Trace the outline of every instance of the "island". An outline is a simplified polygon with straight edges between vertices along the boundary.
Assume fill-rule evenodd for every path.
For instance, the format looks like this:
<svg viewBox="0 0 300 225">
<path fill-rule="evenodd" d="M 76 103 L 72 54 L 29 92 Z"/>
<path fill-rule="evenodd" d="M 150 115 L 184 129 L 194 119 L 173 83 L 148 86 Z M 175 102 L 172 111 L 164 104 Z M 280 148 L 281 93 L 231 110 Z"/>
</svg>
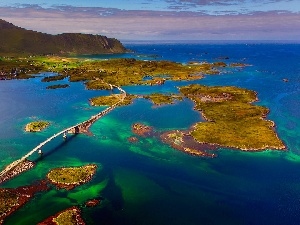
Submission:
<svg viewBox="0 0 300 225">
<path fill-rule="evenodd" d="M 58 213 L 54 215 L 39 223 L 37 224 L 40 225 L 84 225 L 86 224 L 82 218 L 81 215 L 81 211 L 78 207 L 74 206 L 70 208 L 69 208 Z"/>
<path fill-rule="evenodd" d="M 146 99 L 152 100 L 151 101 L 152 103 L 156 105 L 174 104 L 175 100 L 180 101 L 184 98 L 181 96 L 177 96 L 173 94 L 165 95 L 167 94 L 156 93 L 152 93 L 154 94 L 146 95 L 142 96 Z"/>
<path fill-rule="evenodd" d="M 62 80 L 66 78 L 66 76 L 62 75 L 56 75 L 52 76 L 47 76 L 45 77 L 40 81 L 45 82 L 50 82 Z"/>
<path fill-rule="evenodd" d="M 50 123 L 46 121 L 36 121 L 28 123 L 25 127 L 25 131 L 28 132 L 38 132 L 44 130 L 46 128 L 50 125 Z"/>
<path fill-rule="evenodd" d="M 59 84 L 57 85 L 51 85 L 46 87 L 46 89 L 56 89 L 67 88 L 71 86 L 67 84 Z"/>
<path fill-rule="evenodd" d="M 53 169 L 47 174 L 47 178 L 50 183 L 54 185 L 59 189 L 63 189 L 70 190 L 76 187 L 77 186 L 84 184 L 90 181 L 95 174 L 96 173 L 97 165 L 95 164 L 91 164 L 87 165 L 78 167 L 69 167 L 57 168 Z"/>
<path fill-rule="evenodd" d="M 102 96 L 96 97 L 89 99 L 90 105 L 95 106 L 111 106 L 117 104 L 120 106 L 128 105 L 132 103 L 134 99 L 138 98 L 137 97 L 136 95 L 126 94 L 126 95 L 125 99 L 123 94 L 111 94 L 113 95 L 106 96 Z"/>
<path fill-rule="evenodd" d="M 275 125 L 273 121 L 267 120 L 265 118 L 269 111 L 266 107 L 255 105 L 252 104 L 257 100 L 257 94 L 253 91 L 236 87 L 213 87 L 195 84 L 179 88 L 180 92 L 195 103 L 195 110 L 201 112 L 206 121 L 197 123 L 190 129 L 190 133 L 196 141 L 200 143 L 216 145 L 221 147 L 225 147 L 247 151 L 256 151 L 270 149 L 284 150 L 285 146 L 281 140 L 278 137 L 274 129 Z"/>
</svg>

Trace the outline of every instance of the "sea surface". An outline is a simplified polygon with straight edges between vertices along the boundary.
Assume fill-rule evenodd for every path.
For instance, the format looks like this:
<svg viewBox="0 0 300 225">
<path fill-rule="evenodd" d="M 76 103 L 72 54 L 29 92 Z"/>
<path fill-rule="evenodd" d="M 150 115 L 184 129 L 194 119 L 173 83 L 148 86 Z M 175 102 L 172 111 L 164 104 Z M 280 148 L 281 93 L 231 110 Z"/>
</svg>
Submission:
<svg viewBox="0 0 300 225">
<path fill-rule="evenodd" d="M 136 99 L 132 105 L 119 107 L 95 123 L 91 128 L 92 135 L 69 136 L 67 141 L 57 138 L 43 148 L 45 155 L 41 158 L 37 155 L 30 158 L 37 161 L 37 167 L 2 185 L 2 187 L 15 187 L 32 184 L 34 181 L 43 179 L 51 168 L 67 166 L 77 166 L 93 163 L 98 164 L 98 171 L 92 181 L 69 191 L 52 189 L 38 194 L 28 203 L 6 220 L 5 225 L 19 225 L 35 224 L 60 211 L 72 206 L 80 206 L 87 224 L 147 225 L 158 224 L 186 225 L 213 224 L 300 224 L 300 44 L 218 43 L 197 44 L 129 44 L 125 46 L 134 52 L 117 55 L 88 55 L 82 57 L 105 59 L 117 57 L 147 60 L 170 60 L 182 63 L 207 61 L 212 62 L 223 61 L 227 63 L 239 62 L 250 65 L 244 68 L 226 68 L 218 75 L 207 75 L 201 80 L 190 82 L 168 82 L 161 86 L 129 86 L 123 87 L 129 94 L 170 93 L 178 93 L 178 86 L 196 83 L 211 86 L 237 86 L 257 91 L 259 100 L 254 104 L 267 106 L 271 110 L 267 117 L 276 123 L 276 131 L 287 147 L 286 151 L 245 152 L 227 149 L 218 149 L 218 158 L 210 159 L 194 157 L 178 151 L 164 144 L 157 137 L 139 138 L 139 143 L 130 143 L 127 139 L 132 136 L 131 125 L 137 121 L 152 126 L 158 131 L 178 129 L 187 129 L 195 123 L 203 120 L 198 112 L 193 110 L 193 103 L 187 99 L 172 105 L 156 107 L 146 99 Z M 41 79 L 52 74 L 46 73 L 32 79 L 23 80 L 0 81 L 0 164 L 1 168 L 24 155 L 40 143 L 58 131 L 87 119 L 106 107 L 91 107 L 88 102 L 89 98 L 102 95 L 109 95 L 110 91 L 94 91 L 86 90 L 83 83 L 70 83 L 70 88 L 51 90 L 46 90 L 47 83 L 42 83 Z M 25 133 L 23 129 L 27 123 L 37 119 L 51 121 L 51 126 L 42 133 Z M 87 208 L 83 206 L 86 201 L 95 198 L 103 198 L 101 204 L 94 208 Z M 66 79 L 51 84 L 70 82 Z"/>
</svg>

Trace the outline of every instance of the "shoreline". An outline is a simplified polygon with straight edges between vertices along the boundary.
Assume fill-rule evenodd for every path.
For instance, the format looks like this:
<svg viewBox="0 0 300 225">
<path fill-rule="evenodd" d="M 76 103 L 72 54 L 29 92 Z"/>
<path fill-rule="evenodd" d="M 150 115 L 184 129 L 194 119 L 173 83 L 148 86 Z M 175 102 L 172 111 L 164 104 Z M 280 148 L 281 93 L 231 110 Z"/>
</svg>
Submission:
<svg viewBox="0 0 300 225">
<path fill-rule="evenodd" d="M 29 160 L 25 159 L 24 161 L 20 163 L 9 171 L 4 176 L 0 177 L 0 184 L 1 184 L 8 181 L 13 178 L 21 174 L 22 173 L 27 171 L 31 169 L 35 166 L 35 163 Z"/>
</svg>

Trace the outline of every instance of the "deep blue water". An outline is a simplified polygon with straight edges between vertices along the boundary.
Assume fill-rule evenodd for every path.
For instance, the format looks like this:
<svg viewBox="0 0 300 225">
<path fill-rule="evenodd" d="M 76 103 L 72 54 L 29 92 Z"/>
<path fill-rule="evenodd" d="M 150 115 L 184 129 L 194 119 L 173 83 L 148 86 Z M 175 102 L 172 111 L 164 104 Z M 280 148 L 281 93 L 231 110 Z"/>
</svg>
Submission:
<svg viewBox="0 0 300 225">
<path fill-rule="evenodd" d="M 158 130 L 185 129 L 201 120 L 201 115 L 193 110 L 193 104 L 187 100 L 170 106 L 154 107 L 148 100 L 138 99 L 131 105 L 118 108 L 114 111 L 94 124 L 92 128 L 93 136 L 79 135 L 62 144 L 62 140 L 58 139 L 45 147 L 46 157 L 38 162 L 36 168 L 3 185 L 5 187 L 13 187 L 30 184 L 35 180 L 44 178 L 47 172 L 53 167 L 80 165 L 88 163 L 96 163 L 100 166 L 96 177 L 89 183 L 69 192 L 54 189 L 46 193 L 42 193 L 9 218 L 5 224 L 35 224 L 65 208 L 75 205 L 81 205 L 88 199 L 103 196 L 104 200 L 99 207 L 90 209 L 84 208 L 83 215 L 88 224 L 300 224 L 300 139 L 300 45 L 292 44 L 211 44 L 201 44 L 127 45 L 133 52 L 116 57 L 133 57 L 144 60 L 170 60 L 183 63 L 194 61 L 205 61 L 210 62 L 223 61 L 227 63 L 240 62 L 252 65 L 242 69 L 226 69 L 219 75 L 207 76 L 203 79 L 193 82 L 208 85 L 230 85 L 255 90 L 258 94 L 259 101 L 254 104 L 264 105 L 270 109 L 268 119 L 275 121 L 277 134 L 287 146 L 287 151 L 244 152 L 225 149 L 219 150 L 219 157 L 214 159 L 196 158 L 177 151 L 165 145 L 155 138 L 141 138 L 139 143 L 133 144 L 126 140 L 131 136 L 131 124 L 141 122 L 151 125 Z M 41 78 L 20 81 L 0 81 L 0 166 L 2 167 L 23 155 L 55 132 L 88 118 L 104 107 L 89 107 L 88 99 L 94 96 L 108 94 L 104 91 L 87 91 L 82 83 L 71 83 L 71 88 L 54 90 L 45 90 L 46 84 L 40 82 Z M 177 93 L 177 86 L 185 85 L 192 82 L 166 82 L 164 86 L 143 87 L 143 86 L 123 87 L 129 94 L 145 94 L 153 92 Z M 28 134 L 23 131 L 24 124 L 37 118 L 51 121 L 51 127 L 39 134 Z M 101 55 L 88 57 L 103 59 L 114 56 Z"/>
</svg>

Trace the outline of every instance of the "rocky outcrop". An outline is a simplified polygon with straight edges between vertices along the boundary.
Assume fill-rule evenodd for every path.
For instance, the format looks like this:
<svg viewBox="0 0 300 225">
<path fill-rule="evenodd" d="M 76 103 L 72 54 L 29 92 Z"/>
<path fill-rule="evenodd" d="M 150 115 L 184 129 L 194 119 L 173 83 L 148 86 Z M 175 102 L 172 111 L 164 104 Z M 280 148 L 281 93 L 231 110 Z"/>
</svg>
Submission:
<svg viewBox="0 0 300 225">
<path fill-rule="evenodd" d="M 48 34 L 25 29 L 16 26 L 12 24 L 0 19 L 0 53 L 35 54 L 91 54 L 114 53 L 122 53 L 126 51 L 125 47 L 116 39 L 100 35 L 85 34 L 79 33 L 66 33 L 55 35 Z"/>
<path fill-rule="evenodd" d="M 35 163 L 31 161 L 27 160 L 24 160 L 24 161 L 20 163 L 11 170 L 7 172 L 7 173 L 2 176 L 0 176 L 0 184 L 4 183 L 5 182 L 22 173 L 31 169 L 35 166 Z"/>
</svg>

